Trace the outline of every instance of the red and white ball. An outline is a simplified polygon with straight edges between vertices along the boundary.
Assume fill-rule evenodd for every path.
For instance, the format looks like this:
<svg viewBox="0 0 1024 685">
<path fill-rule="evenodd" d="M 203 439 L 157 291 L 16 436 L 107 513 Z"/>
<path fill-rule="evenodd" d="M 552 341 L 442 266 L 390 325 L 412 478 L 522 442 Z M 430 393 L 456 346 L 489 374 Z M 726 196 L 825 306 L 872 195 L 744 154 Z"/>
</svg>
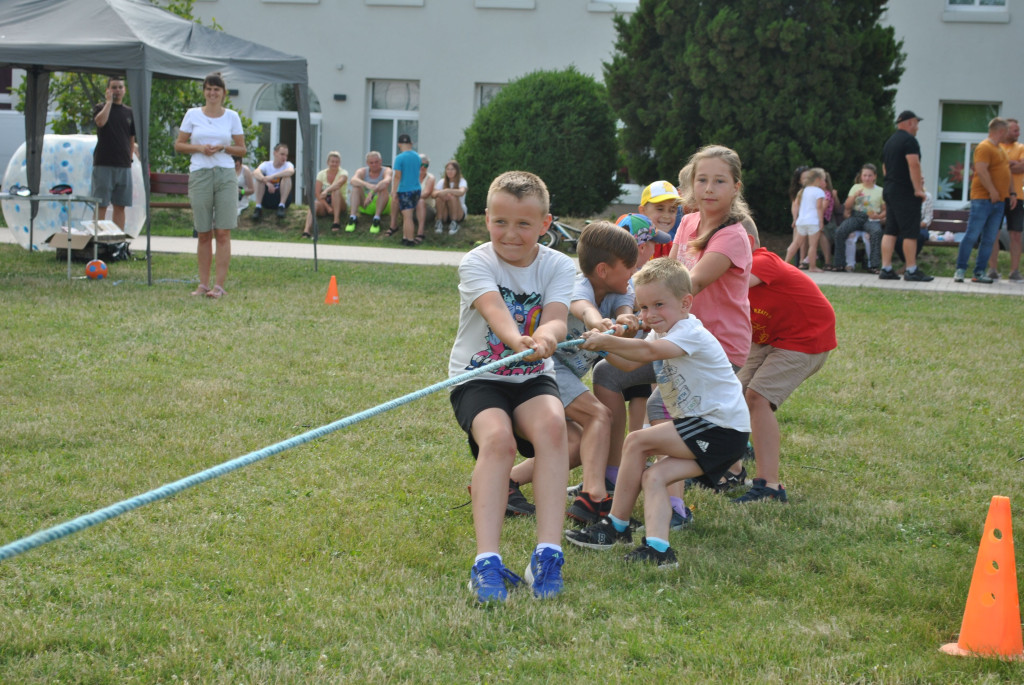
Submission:
<svg viewBox="0 0 1024 685">
<path fill-rule="evenodd" d="M 106 278 L 108 274 L 108 267 L 102 260 L 96 259 L 88 262 L 85 268 L 86 276 L 90 279 L 94 279 L 96 280 Z"/>
</svg>

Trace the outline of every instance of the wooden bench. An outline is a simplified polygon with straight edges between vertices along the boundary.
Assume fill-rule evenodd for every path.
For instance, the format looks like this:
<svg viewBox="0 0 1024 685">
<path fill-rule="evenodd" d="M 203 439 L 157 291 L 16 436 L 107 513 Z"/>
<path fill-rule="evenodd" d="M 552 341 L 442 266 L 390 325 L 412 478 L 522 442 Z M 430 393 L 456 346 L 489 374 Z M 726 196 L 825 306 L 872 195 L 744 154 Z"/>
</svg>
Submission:
<svg viewBox="0 0 1024 685">
<path fill-rule="evenodd" d="M 168 173 L 150 172 L 150 189 L 152 194 L 187 195 L 189 174 Z M 162 201 L 149 203 L 152 208 L 190 208 L 190 203 L 187 199 L 183 201 Z"/>
<path fill-rule="evenodd" d="M 936 231 L 941 234 L 948 232 L 955 234 L 965 232 L 969 210 L 947 210 L 935 209 L 933 215 L 933 221 L 928 231 Z M 951 247 L 958 247 L 960 243 L 955 240 L 929 240 L 925 242 L 925 246 Z"/>
</svg>

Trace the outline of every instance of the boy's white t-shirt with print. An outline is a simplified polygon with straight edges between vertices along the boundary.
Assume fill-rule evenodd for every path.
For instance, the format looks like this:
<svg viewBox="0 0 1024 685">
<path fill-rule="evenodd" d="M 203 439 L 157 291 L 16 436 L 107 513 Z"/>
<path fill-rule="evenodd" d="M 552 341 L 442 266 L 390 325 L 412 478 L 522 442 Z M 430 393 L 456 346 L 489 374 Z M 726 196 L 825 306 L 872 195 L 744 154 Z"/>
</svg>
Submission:
<svg viewBox="0 0 1024 685">
<path fill-rule="evenodd" d="M 664 339 L 679 347 L 686 355 L 652 362 L 665 406 L 673 418 L 699 417 L 721 427 L 744 432 L 750 432 L 750 419 L 742 388 L 721 345 L 693 314 L 677 322 L 664 336 L 653 331 L 647 336 L 648 341 Z"/>
<path fill-rule="evenodd" d="M 522 335 L 532 335 L 540 323 L 543 308 L 556 302 L 569 307 L 576 265 L 565 254 L 538 245 L 538 254 L 532 263 L 525 267 L 516 267 L 501 259 L 494 251 L 492 243 L 486 243 L 466 253 L 459 266 L 460 317 L 458 330 L 449 360 L 449 379 L 516 353 L 502 343 L 473 304 L 481 296 L 489 292 L 499 292 Z M 555 378 L 553 360 L 549 358 L 531 362 L 520 361 L 474 377 L 470 380 L 478 379 L 521 382 L 543 375 Z"/>
<path fill-rule="evenodd" d="M 631 281 L 625 294 L 610 293 L 604 297 L 601 303 L 596 303 L 593 285 L 585 275 L 580 272 L 576 278 L 572 301 L 585 300 L 595 306 L 603 318 L 614 319 L 614 313 L 622 306 L 634 307 L 635 297 Z M 582 379 L 602 357 L 597 352 L 584 350 L 578 347 L 559 348 L 554 357 Z M 587 329 L 582 320 L 570 313 L 567 322 L 567 340 L 578 340 Z"/>
</svg>

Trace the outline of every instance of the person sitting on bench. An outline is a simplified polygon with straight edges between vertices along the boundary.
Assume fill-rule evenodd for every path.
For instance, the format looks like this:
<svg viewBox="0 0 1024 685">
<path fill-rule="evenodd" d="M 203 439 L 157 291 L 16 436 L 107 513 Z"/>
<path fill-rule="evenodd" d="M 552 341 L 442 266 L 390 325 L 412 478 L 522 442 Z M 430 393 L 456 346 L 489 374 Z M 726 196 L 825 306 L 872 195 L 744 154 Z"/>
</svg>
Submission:
<svg viewBox="0 0 1024 685">
<path fill-rule="evenodd" d="M 286 206 L 291 200 L 291 194 L 295 169 L 293 164 L 288 161 L 289 148 L 286 144 L 280 143 L 274 147 L 272 160 L 260 164 L 253 173 L 256 182 L 255 197 L 256 206 L 253 213 L 253 220 L 260 220 L 263 208 L 277 208 L 277 216 L 282 219 L 285 215 Z"/>
</svg>

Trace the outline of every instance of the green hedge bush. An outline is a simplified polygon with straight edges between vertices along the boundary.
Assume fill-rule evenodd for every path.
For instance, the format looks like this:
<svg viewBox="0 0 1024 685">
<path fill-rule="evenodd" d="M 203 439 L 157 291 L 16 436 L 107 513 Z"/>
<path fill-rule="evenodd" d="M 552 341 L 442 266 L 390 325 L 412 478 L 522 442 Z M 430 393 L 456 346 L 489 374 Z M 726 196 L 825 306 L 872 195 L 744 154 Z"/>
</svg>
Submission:
<svg viewBox="0 0 1024 685">
<path fill-rule="evenodd" d="M 618 196 L 620 189 L 615 176 L 618 164 L 614 115 L 609 105 L 605 86 L 572 67 L 561 71 L 539 71 L 531 73 L 507 85 L 484 107 L 479 110 L 455 155 L 469 183 L 467 202 L 470 213 L 483 213 L 489 184 L 500 173 L 515 169 L 536 173 L 546 182 L 552 197 L 552 212 L 563 215 L 586 216 L 599 212 Z"/>
</svg>

